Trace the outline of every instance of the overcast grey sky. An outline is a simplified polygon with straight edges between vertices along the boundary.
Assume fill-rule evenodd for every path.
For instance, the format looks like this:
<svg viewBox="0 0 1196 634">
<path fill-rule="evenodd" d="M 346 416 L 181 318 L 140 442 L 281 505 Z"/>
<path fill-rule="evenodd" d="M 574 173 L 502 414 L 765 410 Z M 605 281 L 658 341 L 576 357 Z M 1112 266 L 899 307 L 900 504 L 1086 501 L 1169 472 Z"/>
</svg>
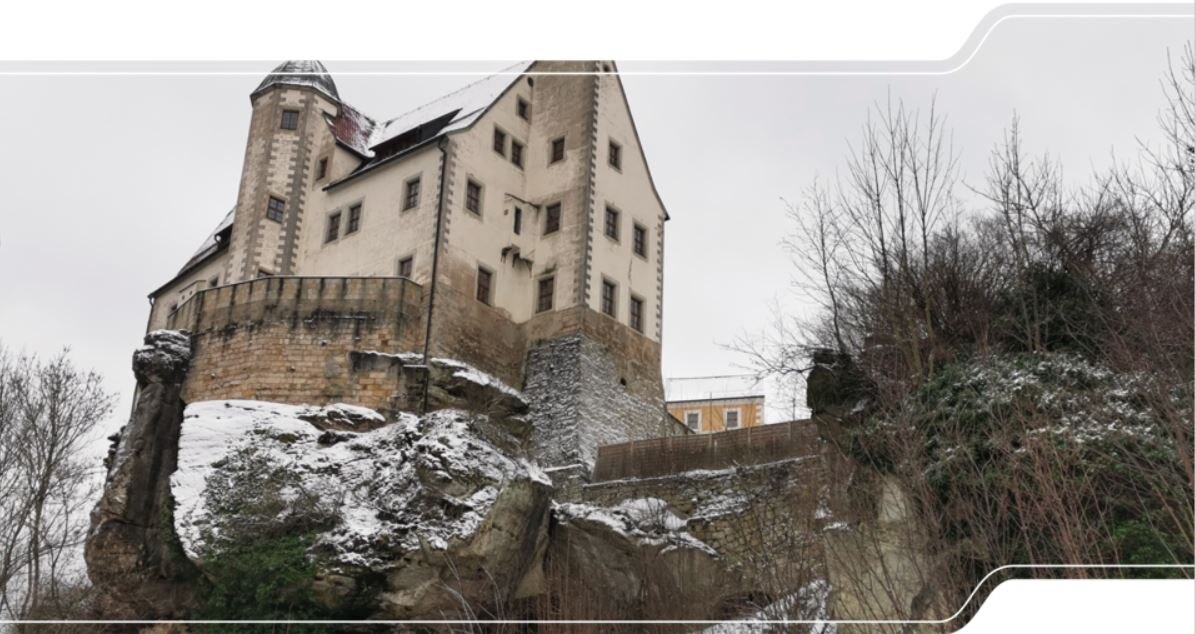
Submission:
<svg viewBox="0 0 1196 634">
<path fill-rule="evenodd" d="M 719 346 L 771 323 L 770 304 L 776 302 L 798 312 L 806 306 L 789 288 L 794 273 L 778 242 L 788 230 L 782 198 L 796 201 L 815 175 L 833 179 L 871 104 L 889 94 L 923 109 L 934 94 L 952 129 L 965 177 L 975 183 L 982 177 L 988 154 L 1017 110 L 1029 150 L 1059 157 L 1069 177 L 1078 180 L 1108 164 L 1113 153 L 1128 158 L 1137 151 L 1137 139 L 1154 140 L 1167 48 L 1177 54 L 1192 34 L 1192 21 L 1183 19 L 1010 19 L 999 26 L 965 68 L 946 76 L 627 76 L 624 81 L 653 173 L 672 218 L 666 230 L 664 366 L 665 377 L 733 372 L 742 359 Z M 248 95 L 273 64 L 266 61 L 256 76 L 0 77 L 0 188 L 8 198 L 0 209 L 0 340 L 10 348 L 48 354 L 68 344 L 79 364 L 97 369 L 122 397 L 116 414 L 105 428 L 114 431 L 127 415 L 132 386 L 130 356 L 143 334 L 148 309 L 147 292 L 169 279 L 235 201 L 250 112 Z M 390 118 L 471 80 L 462 76 L 336 76 L 351 64 L 326 61 L 345 100 L 375 117 Z M 654 68 L 651 64 L 620 62 L 624 72 Z"/>
</svg>

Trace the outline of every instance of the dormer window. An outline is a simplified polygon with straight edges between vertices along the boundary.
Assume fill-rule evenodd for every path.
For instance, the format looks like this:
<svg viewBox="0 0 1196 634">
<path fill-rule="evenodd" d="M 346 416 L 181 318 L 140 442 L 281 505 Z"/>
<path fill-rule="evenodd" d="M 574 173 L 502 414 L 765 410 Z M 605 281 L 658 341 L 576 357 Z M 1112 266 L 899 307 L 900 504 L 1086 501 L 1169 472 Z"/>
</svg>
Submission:
<svg viewBox="0 0 1196 634">
<path fill-rule="evenodd" d="M 282 113 L 281 128 L 287 130 L 295 130 L 298 128 L 299 116 L 299 111 L 295 110 L 284 110 Z"/>
</svg>

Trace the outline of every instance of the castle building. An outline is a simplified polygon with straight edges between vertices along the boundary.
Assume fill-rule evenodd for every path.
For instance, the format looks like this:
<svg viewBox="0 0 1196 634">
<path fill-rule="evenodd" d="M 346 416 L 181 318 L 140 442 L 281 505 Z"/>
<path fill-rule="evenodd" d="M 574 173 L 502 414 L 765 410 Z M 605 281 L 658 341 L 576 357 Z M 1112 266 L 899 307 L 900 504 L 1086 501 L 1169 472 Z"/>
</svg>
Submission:
<svg viewBox="0 0 1196 634">
<path fill-rule="evenodd" d="M 546 464 L 591 463 L 596 445 L 675 433 L 664 410 L 660 363 L 665 208 L 655 186 L 613 61 L 523 62 L 390 120 L 371 118 L 347 103 L 320 61 L 288 61 L 275 68 L 250 95 L 251 115 L 237 202 L 180 271 L 152 294 L 149 327 L 193 330 L 201 365 L 190 398 L 259 398 L 289 401 L 338 399 L 370 406 L 394 396 L 385 380 L 363 369 L 366 358 L 409 353 L 462 360 L 526 392 Z"/>
<path fill-rule="evenodd" d="M 765 388 L 758 379 L 749 375 L 723 375 L 719 376 L 675 378 L 666 381 L 666 407 L 669 414 L 692 431 L 698 433 L 711 433 L 764 425 Z"/>
</svg>

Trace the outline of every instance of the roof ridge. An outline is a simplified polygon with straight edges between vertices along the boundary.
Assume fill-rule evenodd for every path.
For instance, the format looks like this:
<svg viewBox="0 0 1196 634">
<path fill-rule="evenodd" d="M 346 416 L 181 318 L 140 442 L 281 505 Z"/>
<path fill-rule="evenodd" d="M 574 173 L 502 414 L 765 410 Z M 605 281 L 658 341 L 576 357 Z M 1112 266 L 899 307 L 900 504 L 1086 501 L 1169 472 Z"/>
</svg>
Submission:
<svg viewBox="0 0 1196 634">
<path fill-rule="evenodd" d="M 522 75 L 526 70 L 534 61 L 520 61 L 489 74 L 483 76 L 450 92 L 443 94 L 436 98 L 397 115 L 380 123 L 385 126 L 391 123 L 441 101 L 449 99 L 453 96 L 468 90 L 480 83 L 484 82 L 500 75 L 509 74 Z M 513 69 L 524 67 L 524 71 L 519 71 L 512 74 Z"/>
</svg>

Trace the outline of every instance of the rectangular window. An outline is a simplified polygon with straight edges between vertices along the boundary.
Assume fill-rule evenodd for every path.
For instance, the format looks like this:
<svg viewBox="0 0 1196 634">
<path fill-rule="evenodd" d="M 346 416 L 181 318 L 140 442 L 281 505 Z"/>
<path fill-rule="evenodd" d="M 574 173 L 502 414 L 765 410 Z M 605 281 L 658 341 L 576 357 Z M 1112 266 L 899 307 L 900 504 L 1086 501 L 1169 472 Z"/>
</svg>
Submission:
<svg viewBox="0 0 1196 634">
<path fill-rule="evenodd" d="M 517 98 L 516 110 L 517 116 L 526 121 L 530 121 L 530 106 L 528 102 L 522 98 Z"/>
<path fill-rule="evenodd" d="M 512 139 L 511 148 L 511 162 L 521 169 L 523 166 L 523 152 L 524 146 L 520 143 Z"/>
<path fill-rule="evenodd" d="M 327 174 L 328 158 L 322 158 L 318 160 L 317 169 L 316 180 L 321 180 L 325 178 Z"/>
<path fill-rule="evenodd" d="M 513 227 L 513 232 L 517 235 L 521 234 L 522 222 L 522 209 L 517 206 L 514 210 Z"/>
<path fill-rule="evenodd" d="M 686 412 L 685 416 L 686 420 L 686 425 L 691 429 L 695 431 L 699 431 L 701 417 L 699 411 L 693 411 L 689 412 Z"/>
<path fill-rule="evenodd" d="M 479 266 L 477 273 L 477 281 L 476 298 L 483 303 L 489 305 L 491 301 L 493 274 L 488 270 Z"/>
<path fill-rule="evenodd" d="M 481 215 L 481 203 L 482 185 L 471 179 L 467 181 L 466 189 L 465 206 L 466 210 L 478 215 Z"/>
<path fill-rule="evenodd" d="M 493 148 L 496 152 L 505 157 L 506 153 L 506 133 L 495 127 L 493 138 Z"/>
<path fill-rule="evenodd" d="M 633 225 L 633 250 L 635 254 L 647 258 L 647 229 L 637 223 Z"/>
<path fill-rule="evenodd" d="M 270 197 L 268 202 L 267 213 L 267 218 L 280 223 L 283 221 L 285 213 L 285 201 L 275 197 Z"/>
<path fill-rule="evenodd" d="M 553 233 L 560 229 L 561 213 L 561 203 L 553 203 L 546 207 L 544 231 L 544 236 Z"/>
<path fill-rule="evenodd" d="M 562 161 L 565 157 L 565 137 L 561 137 L 556 139 L 551 142 L 550 159 L 550 164 Z"/>
<path fill-rule="evenodd" d="M 632 328 L 639 332 L 643 333 L 643 307 L 644 303 L 642 299 L 632 295 L 629 306 L 629 322 Z"/>
<path fill-rule="evenodd" d="M 613 141 L 609 141 L 608 150 L 608 162 L 611 167 L 621 171 L 621 145 Z"/>
<path fill-rule="evenodd" d="M 537 302 L 536 313 L 552 310 L 553 306 L 554 284 L 555 278 L 550 276 L 539 280 L 537 292 Z"/>
<path fill-rule="evenodd" d="M 738 409 L 729 409 L 724 411 L 724 429 L 737 429 L 740 425 L 740 413 Z"/>
<path fill-rule="evenodd" d="M 603 280 L 602 284 L 601 305 L 601 309 L 604 314 L 612 317 L 616 317 L 616 298 L 617 288 L 616 284 L 608 280 Z"/>
<path fill-rule="evenodd" d="M 295 110 L 284 110 L 282 113 L 281 128 L 287 130 L 296 130 L 298 126 L 299 116 L 299 111 Z"/>
<path fill-rule="evenodd" d="M 341 215 L 340 211 L 332 214 L 328 218 L 328 225 L 327 225 L 325 241 L 326 243 L 338 240 L 340 227 Z"/>
<path fill-rule="evenodd" d="M 619 240 L 619 212 L 611 207 L 607 206 L 605 210 L 605 227 L 604 231 L 606 236 L 615 240 Z"/>
<path fill-rule="evenodd" d="M 398 276 L 410 279 L 413 273 L 413 256 L 409 256 L 400 260 L 398 266 Z"/>
<path fill-rule="evenodd" d="M 355 233 L 360 227 L 362 210 L 362 206 L 358 204 L 350 207 L 348 214 L 348 220 L 345 232 L 345 235 Z"/>
<path fill-rule="evenodd" d="M 409 210 L 417 207 L 419 203 L 421 181 L 420 177 L 416 177 L 407 181 L 405 185 L 405 191 L 403 201 L 403 210 Z"/>
</svg>

